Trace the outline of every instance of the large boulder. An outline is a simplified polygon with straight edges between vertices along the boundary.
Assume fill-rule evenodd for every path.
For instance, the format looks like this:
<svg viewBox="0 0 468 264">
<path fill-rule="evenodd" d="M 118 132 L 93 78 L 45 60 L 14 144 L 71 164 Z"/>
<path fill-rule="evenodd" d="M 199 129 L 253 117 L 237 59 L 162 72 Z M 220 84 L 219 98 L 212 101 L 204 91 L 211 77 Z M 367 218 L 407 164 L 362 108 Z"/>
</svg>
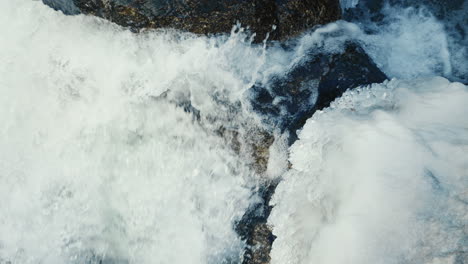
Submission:
<svg viewBox="0 0 468 264">
<path fill-rule="evenodd" d="M 298 64 L 285 75 L 274 76 L 269 82 L 255 85 L 251 90 L 252 102 L 253 109 L 263 114 L 266 121 L 271 125 L 284 131 L 289 131 L 291 135 L 291 143 L 296 139 L 295 134 L 305 123 L 315 112 L 329 106 L 332 101 L 339 97 L 348 89 L 373 83 L 380 83 L 388 78 L 357 43 L 347 42 L 343 51 L 335 54 L 323 53 L 312 53 L 307 56 L 308 59 Z"/>
<path fill-rule="evenodd" d="M 70 13 L 78 8 L 82 13 L 99 16 L 136 31 L 143 28 L 162 28 L 166 27 L 179 29 L 199 34 L 228 33 L 236 23 L 240 22 L 242 26 L 249 27 L 256 35 L 255 42 L 262 42 L 269 33 L 269 39 L 282 40 L 298 34 L 307 29 L 320 24 L 325 24 L 340 19 L 341 15 L 339 0 L 199 0 L 42 0 L 56 9 L 66 9 Z"/>
</svg>

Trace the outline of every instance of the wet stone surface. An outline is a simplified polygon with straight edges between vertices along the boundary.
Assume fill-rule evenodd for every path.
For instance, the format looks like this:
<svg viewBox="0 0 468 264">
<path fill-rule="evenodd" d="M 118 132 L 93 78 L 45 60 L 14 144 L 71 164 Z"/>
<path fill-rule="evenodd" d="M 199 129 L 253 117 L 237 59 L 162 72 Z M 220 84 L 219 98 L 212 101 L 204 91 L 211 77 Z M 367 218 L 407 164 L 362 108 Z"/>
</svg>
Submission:
<svg viewBox="0 0 468 264">
<path fill-rule="evenodd" d="M 212 1 L 206 0 L 174 0 L 168 1 L 154 0 L 42 0 L 56 9 L 75 14 L 77 9 L 82 13 L 102 17 L 122 26 L 128 27 L 134 31 L 146 28 L 173 28 L 200 34 L 228 33 L 236 23 L 240 23 L 243 27 L 249 27 L 252 32 L 256 33 L 255 42 L 262 42 L 269 34 L 269 39 L 282 40 L 298 34 L 314 26 L 335 21 L 341 18 L 341 10 L 338 0 L 256 0 L 252 1 L 246 0 Z M 74 4 L 73 9 L 68 6 Z"/>
<path fill-rule="evenodd" d="M 270 252 L 274 241 L 276 237 L 272 234 L 272 228 L 267 225 L 267 220 L 271 212 L 272 208 L 269 203 L 276 187 L 279 182 L 280 181 L 277 180 L 273 181 L 269 181 L 262 186 L 257 190 L 257 194 L 261 198 L 259 202 L 251 206 L 240 221 L 236 226 L 236 231 L 240 236 L 240 237 L 246 241 L 247 246 L 242 264 L 265 264 L 270 262 Z"/>
<path fill-rule="evenodd" d="M 348 89 L 373 83 L 379 83 L 387 79 L 386 75 L 378 68 L 372 60 L 358 44 L 350 42 L 345 44 L 345 48 L 342 53 L 332 54 L 311 54 L 306 61 L 298 64 L 284 76 L 275 76 L 268 83 L 255 85 L 251 90 L 253 98 L 252 103 L 254 109 L 264 115 L 266 121 L 271 125 L 291 134 L 290 145 L 296 139 L 295 134 L 305 123 L 315 112 L 329 106 L 332 101 L 339 97 Z"/>
</svg>

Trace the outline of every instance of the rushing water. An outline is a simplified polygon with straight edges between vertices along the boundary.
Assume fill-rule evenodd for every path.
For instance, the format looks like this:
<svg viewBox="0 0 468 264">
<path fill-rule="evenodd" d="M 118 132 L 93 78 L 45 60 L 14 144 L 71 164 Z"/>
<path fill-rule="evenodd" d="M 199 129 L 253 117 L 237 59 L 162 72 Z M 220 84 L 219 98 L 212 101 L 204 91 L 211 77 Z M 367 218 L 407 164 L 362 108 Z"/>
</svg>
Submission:
<svg viewBox="0 0 468 264">
<path fill-rule="evenodd" d="M 273 263 L 284 263 L 287 259 L 294 263 L 466 263 L 466 233 L 468 197 L 467 193 L 468 111 L 466 104 L 468 97 L 467 87 L 459 83 L 451 83 L 441 77 L 432 79 L 418 79 L 410 81 L 394 80 L 349 92 L 333 103 L 331 107 L 309 119 L 299 136 L 299 140 L 291 147 L 290 159 L 293 166 L 277 189 L 273 202 L 275 206 L 270 220 L 278 237 L 272 250 Z"/>
<path fill-rule="evenodd" d="M 0 263 L 240 263 L 245 245 L 233 229 L 250 205 L 259 199 L 251 193 L 266 178 L 281 178 L 272 202 L 274 206 L 269 222 L 276 237 L 271 254 L 272 263 L 468 263 L 468 87 L 448 80 L 467 81 L 466 36 L 450 32 L 452 27 L 426 10 L 388 6 L 384 10 L 384 19 L 377 22 L 364 19 L 332 23 L 295 39 L 291 49 L 250 44 L 248 36 L 240 30 L 228 35 L 207 38 L 169 30 L 154 31 L 136 34 L 103 20 L 82 15 L 67 16 L 37 1 L 23 0 L 0 0 L 0 251 Z M 346 40 L 357 40 L 388 76 L 397 79 L 347 92 L 331 106 L 308 120 L 295 144 L 288 148 L 283 135 L 276 133 L 277 139 L 271 148 L 267 172 L 261 176 L 251 165 L 252 159 L 246 142 L 263 126 L 262 117 L 251 109 L 247 90 L 255 83 L 266 83 L 270 76 L 286 72 L 311 49 L 338 50 Z M 236 132 L 241 149 L 237 150 L 219 134 L 219 127 Z M 358 5 L 358 1 L 344 1 L 348 8 Z"/>
</svg>

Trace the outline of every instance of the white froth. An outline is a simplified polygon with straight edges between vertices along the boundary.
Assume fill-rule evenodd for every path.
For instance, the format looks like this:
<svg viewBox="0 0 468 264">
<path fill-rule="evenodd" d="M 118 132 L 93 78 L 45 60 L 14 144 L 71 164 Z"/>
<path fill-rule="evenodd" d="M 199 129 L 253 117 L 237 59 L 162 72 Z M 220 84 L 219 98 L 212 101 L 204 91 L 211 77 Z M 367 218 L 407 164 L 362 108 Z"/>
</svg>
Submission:
<svg viewBox="0 0 468 264">
<path fill-rule="evenodd" d="M 2 23 L 0 46 L 0 147 L 1 151 L 0 166 L 0 262 L 25 263 L 161 263 L 220 263 L 231 260 L 236 262 L 242 255 L 243 245 L 233 228 L 248 206 L 252 181 L 251 172 L 220 138 L 201 128 L 189 114 L 157 97 L 169 90 L 175 98 L 181 95 L 203 113 L 221 117 L 229 113 L 219 108 L 215 97 L 220 95 L 227 104 L 242 101 L 242 92 L 251 80 L 262 54 L 262 48 L 251 47 L 233 36 L 228 42 L 172 32 L 147 33 L 138 36 L 102 20 L 83 16 L 66 17 L 36 1 L 0 1 Z"/>
<path fill-rule="evenodd" d="M 0 262 L 29 263 L 238 263 L 243 253 L 243 243 L 232 228 L 251 202 L 250 188 L 257 183 L 253 172 L 245 166 L 249 158 L 235 153 L 211 130 L 222 123 L 223 128 L 243 130 L 242 126 L 260 120 L 249 108 L 245 92 L 254 83 L 267 82 L 272 75 L 283 74 L 314 51 L 339 52 L 347 40 L 359 41 L 388 76 L 409 79 L 422 76 L 446 75 L 467 65 L 462 51 L 454 63 L 451 43 L 439 21 L 428 14 L 410 9 L 400 12 L 390 10 L 384 25 L 370 34 L 359 24 L 338 21 L 304 34 L 289 51 L 275 44 L 268 48 L 249 44 L 241 28 L 230 35 L 209 38 L 168 30 L 152 31 L 136 35 L 104 20 L 84 15 L 66 16 L 47 7 L 38 1 L 20 0 L 0 0 L 0 76 Z M 286 135 L 277 135 L 271 148 L 266 175 L 273 178 L 283 177 L 274 199 L 275 207 L 270 221 L 277 237 L 272 253 L 273 263 L 447 263 L 457 258 L 456 252 L 466 251 L 466 217 L 468 156 L 467 89 L 461 85 L 437 78 L 391 82 L 347 93 L 329 109 L 311 118 L 300 135 L 300 139 L 290 150 L 293 169 L 285 173 L 289 165 Z M 202 121 L 211 120 L 201 124 L 175 104 L 188 102 L 200 112 Z M 359 1 L 342 1 L 354 6 Z"/>
<path fill-rule="evenodd" d="M 452 73 L 452 63 L 450 55 L 450 48 L 448 45 L 448 37 L 442 22 L 437 20 L 431 13 L 424 9 L 418 9 L 410 8 L 404 9 L 396 7 L 388 7 L 384 9 L 385 19 L 379 25 L 375 25 L 375 34 L 363 34 L 358 38 L 365 43 L 365 49 L 369 54 L 388 76 L 392 77 L 408 79 L 425 76 L 441 75 L 451 77 Z"/>
<path fill-rule="evenodd" d="M 409 79 L 420 77 L 444 76 L 448 78 L 465 79 L 459 75 L 467 71 L 466 47 L 460 44 L 459 36 L 451 36 L 442 22 L 425 9 L 393 7 L 387 6 L 383 11 L 384 19 L 378 23 L 352 23 L 344 21 L 338 21 L 326 25 L 306 34 L 299 39 L 293 53 L 289 60 L 294 63 L 306 56 L 309 49 L 318 50 L 332 53 L 342 51 L 345 41 L 352 41 L 361 43 L 364 49 L 381 70 L 390 78 Z M 455 71 L 458 76 L 454 76 Z"/>
<path fill-rule="evenodd" d="M 299 135 L 299 140 L 290 148 L 292 168 L 278 186 L 272 202 L 275 206 L 269 221 L 277 238 L 273 244 L 272 263 L 320 263 L 324 264 L 353 263 L 429 263 L 439 261 L 463 258 L 468 246 L 464 240 L 467 220 L 468 158 L 468 88 L 460 83 L 451 83 L 441 78 L 407 81 L 394 81 L 348 92 L 328 109 L 309 119 Z"/>
</svg>

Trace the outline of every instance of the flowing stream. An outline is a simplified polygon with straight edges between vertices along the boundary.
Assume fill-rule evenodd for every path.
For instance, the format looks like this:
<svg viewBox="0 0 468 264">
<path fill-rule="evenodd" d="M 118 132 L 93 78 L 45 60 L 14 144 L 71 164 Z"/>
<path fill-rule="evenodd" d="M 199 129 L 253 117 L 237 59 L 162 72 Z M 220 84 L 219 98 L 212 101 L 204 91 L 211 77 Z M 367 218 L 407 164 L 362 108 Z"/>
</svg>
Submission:
<svg viewBox="0 0 468 264">
<path fill-rule="evenodd" d="M 255 193 L 264 181 L 280 180 L 271 202 L 274 206 L 268 221 L 276 237 L 271 252 L 271 263 L 318 264 L 468 263 L 468 86 L 468 48 L 466 35 L 456 31 L 455 21 L 466 21 L 468 0 L 463 3 L 463 10 L 450 17 L 438 17 L 431 9 L 388 5 L 382 9 L 383 19 L 374 20 L 368 15 L 336 22 L 306 33 L 294 40 L 291 48 L 274 45 L 251 44 L 248 33 L 235 26 L 231 34 L 207 37 L 166 29 L 136 34 L 102 19 L 82 15 L 68 16 L 45 5 L 41 1 L 21 0 L 0 0 L 0 182 L 0 263 L 45 263 L 49 264 L 74 263 L 149 263 L 198 264 L 241 263 L 246 245 L 234 229 L 249 207 L 260 199 Z M 252 109 L 248 90 L 253 84 L 264 82 L 276 74 L 285 73 L 311 49 L 338 51 L 347 40 L 357 41 L 391 80 L 348 91 L 328 108 L 315 114 L 298 134 L 299 139 L 289 147 L 280 131 L 263 123 L 268 118 Z M 266 173 L 253 169 L 249 143 L 259 130 L 266 130 L 277 138 L 271 146 Z M 220 135 L 220 129 L 237 132 L 232 144 Z M 366 2 L 342 1 L 345 12 Z"/>
</svg>

